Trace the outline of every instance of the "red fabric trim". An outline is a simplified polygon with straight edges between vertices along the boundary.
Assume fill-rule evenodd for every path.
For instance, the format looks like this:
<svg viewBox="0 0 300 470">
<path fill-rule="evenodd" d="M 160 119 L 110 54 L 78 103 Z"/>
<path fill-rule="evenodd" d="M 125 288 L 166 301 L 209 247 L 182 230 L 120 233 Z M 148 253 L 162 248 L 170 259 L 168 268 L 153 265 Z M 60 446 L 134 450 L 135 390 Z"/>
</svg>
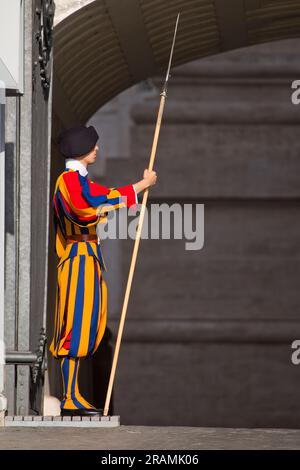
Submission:
<svg viewBox="0 0 300 470">
<path fill-rule="evenodd" d="M 77 208 L 82 209 L 86 208 L 91 207 L 82 194 L 79 176 L 77 171 L 69 171 L 63 174 L 63 178 L 71 200 L 72 204 Z M 124 186 L 115 188 L 120 192 L 124 203 L 129 207 L 133 207 L 136 205 L 136 201 L 135 192 L 132 184 Z M 111 191 L 108 187 L 92 182 L 88 177 L 87 179 L 89 186 L 91 196 L 107 195 Z"/>
<path fill-rule="evenodd" d="M 134 189 L 132 184 L 121 187 L 117 188 L 116 188 L 120 193 L 124 202 L 127 206 L 129 208 L 135 208 L 136 204 L 136 198 Z"/>
<path fill-rule="evenodd" d="M 62 347 L 67 350 L 71 349 L 70 348 L 71 336 L 71 332 L 72 332 L 71 330 L 64 342 Z"/>
<path fill-rule="evenodd" d="M 109 192 L 110 191 L 108 187 L 92 182 L 88 177 L 87 179 L 89 186 L 91 196 L 107 195 Z"/>
<path fill-rule="evenodd" d="M 72 171 L 64 174 L 63 173 L 63 178 L 65 183 L 69 194 L 70 200 L 73 206 L 79 209 L 83 209 L 88 208 L 91 206 L 89 204 L 86 200 L 82 195 L 82 191 L 77 171 Z"/>
</svg>

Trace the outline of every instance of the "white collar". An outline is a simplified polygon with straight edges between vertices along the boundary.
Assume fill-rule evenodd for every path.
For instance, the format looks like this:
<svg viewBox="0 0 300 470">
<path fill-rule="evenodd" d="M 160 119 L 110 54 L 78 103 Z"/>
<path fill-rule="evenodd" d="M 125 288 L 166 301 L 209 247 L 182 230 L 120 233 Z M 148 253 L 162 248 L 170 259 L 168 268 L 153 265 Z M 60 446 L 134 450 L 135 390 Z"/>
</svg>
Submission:
<svg viewBox="0 0 300 470">
<path fill-rule="evenodd" d="M 66 158 L 66 169 L 67 169 L 79 170 L 80 175 L 85 176 L 88 174 L 87 168 L 79 161 L 75 159 L 71 158 Z"/>
</svg>

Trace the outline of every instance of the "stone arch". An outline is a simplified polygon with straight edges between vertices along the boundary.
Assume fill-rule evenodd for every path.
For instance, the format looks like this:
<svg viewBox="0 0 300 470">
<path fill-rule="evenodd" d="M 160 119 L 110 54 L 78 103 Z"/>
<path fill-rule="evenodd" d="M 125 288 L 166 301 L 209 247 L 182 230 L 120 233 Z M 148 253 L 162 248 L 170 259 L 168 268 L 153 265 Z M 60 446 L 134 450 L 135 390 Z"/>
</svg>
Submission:
<svg viewBox="0 0 300 470">
<path fill-rule="evenodd" d="M 165 70 L 167 63 L 176 15 L 180 10 L 181 16 L 174 58 L 174 66 L 221 52 L 260 43 L 289 38 L 300 37 L 300 7 L 296 1 L 254 0 L 229 0 L 225 2 L 221 0 L 132 0 L 125 1 L 111 0 L 83 1 L 79 2 L 58 0 L 58 13 L 54 33 L 54 92 L 53 103 L 55 112 L 67 124 L 75 120 L 85 123 L 91 115 L 114 96 L 134 84 Z M 62 99 L 69 113 L 61 110 Z M 73 11 L 78 5 L 83 7 Z"/>
</svg>

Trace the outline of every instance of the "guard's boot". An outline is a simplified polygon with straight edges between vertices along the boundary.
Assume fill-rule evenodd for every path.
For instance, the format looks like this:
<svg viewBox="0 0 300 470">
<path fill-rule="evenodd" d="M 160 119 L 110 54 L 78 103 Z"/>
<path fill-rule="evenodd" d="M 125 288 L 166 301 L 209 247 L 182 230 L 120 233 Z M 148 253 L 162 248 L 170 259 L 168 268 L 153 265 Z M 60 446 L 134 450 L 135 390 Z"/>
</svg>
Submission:
<svg viewBox="0 0 300 470">
<path fill-rule="evenodd" d="M 98 409 L 93 406 L 80 394 L 78 386 L 78 375 L 80 363 L 80 358 L 72 358 L 66 357 L 62 359 L 61 366 L 64 389 L 64 397 L 61 403 L 61 416 L 88 416 L 103 415 L 103 409 Z"/>
<path fill-rule="evenodd" d="M 61 416 L 102 416 L 103 414 L 103 410 L 101 409 L 92 408 L 90 409 L 83 408 L 79 409 L 68 409 L 62 408 L 61 411 Z"/>
</svg>

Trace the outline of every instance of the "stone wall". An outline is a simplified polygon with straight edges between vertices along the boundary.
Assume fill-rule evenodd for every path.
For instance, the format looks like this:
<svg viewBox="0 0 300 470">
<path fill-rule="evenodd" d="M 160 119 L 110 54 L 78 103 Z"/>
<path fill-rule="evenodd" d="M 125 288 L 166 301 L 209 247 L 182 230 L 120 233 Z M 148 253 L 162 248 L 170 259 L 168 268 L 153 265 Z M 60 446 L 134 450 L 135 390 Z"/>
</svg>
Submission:
<svg viewBox="0 0 300 470">
<path fill-rule="evenodd" d="M 291 362 L 291 342 L 300 335 L 298 281 L 300 273 L 299 172 L 300 168 L 298 131 L 300 116 L 298 107 L 291 104 L 291 82 L 299 77 L 298 41 L 286 41 L 236 51 L 185 65 L 173 71 L 155 165 L 159 177 L 158 184 L 151 190 L 149 202 L 205 203 L 205 245 L 201 251 L 185 251 L 183 240 L 142 240 L 127 317 L 115 385 L 115 406 L 123 424 L 161 425 L 299 427 L 300 410 L 297 404 L 300 377 L 298 369 Z M 104 180 L 96 168 L 91 173 L 94 179 L 111 186 L 137 181 L 148 162 L 159 99 L 158 91 L 156 96 L 144 99 L 132 106 L 128 118 L 132 122 L 130 158 L 124 158 L 121 147 L 119 157 L 106 159 Z M 115 334 L 121 310 L 133 241 L 105 241 L 105 250 L 110 266 L 108 278 L 110 292 L 108 324 Z M 163 79 L 155 79 L 154 84 L 160 87 Z M 99 113 L 96 120 L 105 119 L 105 113 Z"/>
</svg>

